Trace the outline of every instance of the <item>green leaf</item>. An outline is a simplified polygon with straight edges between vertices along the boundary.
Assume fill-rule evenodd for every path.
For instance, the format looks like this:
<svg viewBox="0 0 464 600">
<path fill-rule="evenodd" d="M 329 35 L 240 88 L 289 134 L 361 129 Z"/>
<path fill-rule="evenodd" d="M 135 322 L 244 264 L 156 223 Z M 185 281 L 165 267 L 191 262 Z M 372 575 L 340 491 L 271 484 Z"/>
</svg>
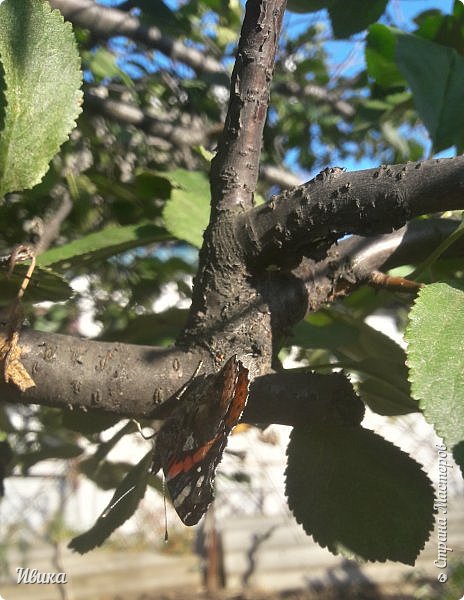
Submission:
<svg viewBox="0 0 464 600">
<path fill-rule="evenodd" d="M 72 539 L 68 546 L 71 549 L 83 554 L 100 545 L 110 536 L 112 532 L 120 526 L 133 515 L 145 493 L 149 475 L 149 471 L 153 458 L 153 450 L 150 450 L 139 463 L 130 470 L 116 489 L 114 494 L 106 509 L 100 516 L 93 527 L 86 532 Z"/>
<path fill-rule="evenodd" d="M 139 171 L 135 177 L 135 196 L 146 200 L 156 198 L 168 199 L 170 195 L 171 186 L 168 180 L 160 174 L 147 170 L 143 171 Z"/>
<path fill-rule="evenodd" d="M 464 135 L 464 116 L 461 107 L 464 94 L 464 58 L 453 48 L 433 42 L 416 35 L 406 34 L 397 29 L 378 24 L 370 26 L 366 48 L 366 58 L 369 75 L 374 78 L 377 84 L 384 87 L 403 86 L 406 82 L 411 89 L 417 111 L 428 130 L 436 151 L 442 150 L 454 145 L 460 146 Z"/>
<path fill-rule="evenodd" d="M 404 86 L 406 82 L 396 63 L 396 51 L 397 35 L 401 31 L 379 24 L 374 24 L 369 27 L 365 52 L 368 74 L 375 80 L 378 85 L 386 88 L 400 86 Z"/>
<path fill-rule="evenodd" d="M 464 216 L 462 216 L 462 220 L 454 231 L 435 248 L 424 261 L 417 266 L 408 276 L 410 279 L 417 279 L 420 275 L 434 264 L 450 246 L 459 240 L 464 234 Z"/>
<path fill-rule="evenodd" d="M 99 261 L 136 247 L 144 246 L 152 243 L 171 239 L 164 229 L 149 223 L 138 224 L 121 227 L 109 227 L 99 232 L 90 234 L 60 247 L 54 248 L 39 256 L 37 262 L 42 266 L 53 265 L 55 269 L 66 269 L 76 265 L 89 264 L 95 261 Z"/>
<path fill-rule="evenodd" d="M 73 296 L 73 291 L 69 284 L 58 274 L 48 269 L 36 267 L 25 293 L 24 297 L 24 301 L 30 303 L 35 303 L 45 301 L 57 302 L 66 300 Z M 17 264 L 14 270 L 10 277 L 8 277 L 6 268 L 0 268 L 0 306 L 5 306 L 15 298 L 27 272 L 28 267 L 24 264 Z"/>
<path fill-rule="evenodd" d="M 411 398 L 409 385 L 406 376 L 407 371 L 404 364 L 401 368 L 395 363 L 387 362 L 381 363 L 378 361 L 362 361 L 359 365 L 353 365 L 352 371 L 359 371 L 362 376 L 361 381 L 357 384 L 356 388 L 360 396 L 372 410 L 378 414 L 386 416 L 393 416 L 407 414 L 419 411 L 418 403 Z"/>
<path fill-rule="evenodd" d="M 217 26 L 216 31 L 216 35 L 217 43 L 222 47 L 226 46 L 227 44 L 236 43 L 237 39 L 237 32 L 235 27 L 227 27 Z"/>
<path fill-rule="evenodd" d="M 460 55 L 464 54 L 464 30 L 463 26 L 464 20 L 464 5 L 461 1 L 455 0 L 453 8 L 452 14 L 444 14 L 437 10 L 432 10 L 426 11 L 414 20 L 420 25 L 415 33 L 421 37 L 448 46 L 455 48 Z"/>
<path fill-rule="evenodd" d="M 345 38 L 350 36 L 365 29 L 372 23 L 378 20 L 385 10 L 388 0 L 371 0 L 366 3 L 365 0 L 334 0 L 329 7 L 329 13 L 332 23 L 333 32 L 337 38 Z"/>
<path fill-rule="evenodd" d="M 413 35 L 403 34 L 398 36 L 397 51 L 397 65 L 405 77 L 413 93 L 414 101 L 419 115 L 427 128 L 432 139 L 435 151 L 439 151 L 454 145 L 460 145 L 464 134 L 464 113 L 462 106 L 464 95 L 464 58 L 451 48 L 437 44 Z"/>
<path fill-rule="evenodd" d="M 419 411 L 419 404 L 411 398 L 406 365 L 387 360 L 372 358 L 367 358 L 357 361 L 340 360 L 333 364 L 333 368 L 339 368 L 359 374 L 361 380 L 354 385 L 363 400 L 375 413 L 386 416 L 395 416 Z M 313 369 L 318 370 L 318 365 L 314 365 Z"/>
<path fill-rule="evenodd" d="M 393 560 L 412 565 L 429 536 L 433 525 L 433 513 L 434 491 L 428 478 L 416 462 L 394 445 L 370 431 L 361 428 L 321 427 L 317 428 L 294 428 L 288 449 L 288 464 L 286 472 L 286 490 L 289 506 L 298 521 L 319 544 L 334 553 L 342 553 L 373 561 Z"/>
<path fill-rule="evenodd" d="M 186 241 L 199 249 L 203 243 L 203 233 L 208 224 L 210 211 L 210 190 L 208 180 L 203 172 L 192 172 L 179 169 L 168 173 L 162 173 L 175 187 L 171 194 L 171 198 L 166 204 L 163 212 L 166 228 L 176 237 Z"/>
<path fill-rule="evenodd" d="M 464 292 L 443 283 L 437 283 L 422 288 L 410 313 L 406 333 L 409 376 L 413 396 L 418 400 L 427 420 L 435 426 L 437 432 L 445 441 L 446 445 L 451 447 L 464 441 L 464 342 Z"/>
<path fill-rule="evenodd" d="M 352 326 L 346 321 L 336 319 L 332 312 L 324 310 L 309 315 L 305 320 L 300 322 L 294 329 L 294 335 L 291 340 L 293 344 L 299 345 L 306 348 L 321 348 L 333 350 L 346 346 L 357 344 L 358 334 L 357 328 Z"/>
<path fill-rule="evenodd" d="M 331 368 L 342 368 L 357 375 L 359 379 L 357 386 L 361 398 L 374 411 L 382 415 L 399 415 L 418 411 L 418 405 L 410 396 L 409 383 L 407 377 L 406 356 L 402 348 L 387 336 L 373 328 L 361 320 L 333 309 L 328 309 L 312 314 L 295 327 L 295 336 L 291 341 L 305 348 L 328 350 L 338 359 Z M 314 369 L 327 369 L 327 365 L 311 364 Z"/>
<path fill-rule="evenodd" d="M 0 198 L 8 192 L 21 190 L 32 187 L 38 183 L 48 169 L 48 164 L 75 126 L 75 121 L 81 110 L 82 94 L 79 90 L 82 80 L 80 61 L 71 27 L 56 10 L 52 12 L 48 3 L 41 0 L 5 0 L 0 6 L 0 56 L 5 72 L 7 105 L 4 129 L 0 138 Z"/>
</svg>

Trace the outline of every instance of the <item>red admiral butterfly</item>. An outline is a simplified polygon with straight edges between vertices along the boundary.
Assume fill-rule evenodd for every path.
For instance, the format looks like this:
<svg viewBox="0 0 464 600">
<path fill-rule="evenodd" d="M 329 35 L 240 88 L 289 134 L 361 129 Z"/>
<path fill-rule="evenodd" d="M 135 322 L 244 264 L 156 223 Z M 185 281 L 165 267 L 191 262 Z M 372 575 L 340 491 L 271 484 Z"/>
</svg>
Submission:
<svg viewBox="0 0 464 600">
<path fill-rule="evenodd" d="M 234 354 L 227 361 L 219 372 L 195 379 L 193 383 L 186 388 L 183 399 L 164 423 L 157 434 L 152 469 L 154 474 L 162 467 L 174 507 L 185 525 L 195 525 L 206 511 L 213 498 L 213 485 L 216 468 L 222 457 L 229 433 L 239 421 L 247 400 L 249 384 L 249 371 Z"/>
</svg>

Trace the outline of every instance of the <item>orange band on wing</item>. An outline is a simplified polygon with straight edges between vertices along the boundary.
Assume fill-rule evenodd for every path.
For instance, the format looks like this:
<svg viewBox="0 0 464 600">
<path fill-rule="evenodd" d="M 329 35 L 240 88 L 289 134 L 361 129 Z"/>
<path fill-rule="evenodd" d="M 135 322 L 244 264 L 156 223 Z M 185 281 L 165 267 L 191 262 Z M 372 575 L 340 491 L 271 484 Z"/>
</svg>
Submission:
<svg viewBox="0 0 464 600">
<path fill-rule="evenodd" d="M 188 455 L 182 460 L 172 463 L 169 467 L 166 477 L 168 480 L 172 479 L 181 473 L 186 473 L 192 470 L 194 466 L 202 462 L 205 457 L 220 435 L 216 435 L 213 439 L 209 441 L 198 449 L 193 455 Z"/>
</svg>

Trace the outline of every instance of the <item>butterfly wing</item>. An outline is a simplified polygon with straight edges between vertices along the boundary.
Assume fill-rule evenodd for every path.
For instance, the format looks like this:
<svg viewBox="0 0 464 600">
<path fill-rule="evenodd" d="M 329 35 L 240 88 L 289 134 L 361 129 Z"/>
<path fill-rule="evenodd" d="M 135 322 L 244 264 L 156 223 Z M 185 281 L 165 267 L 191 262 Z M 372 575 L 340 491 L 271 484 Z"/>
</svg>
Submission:
<svg viewBox="0 0 464 600">
<path fill-rule="evenodd" d="M 214 498 L 214 480 L 216 467 L 220 460 L 227 442 L 227 437 L 218 434 L 213 443 L 209 443 L 197 449 L 194 455 L 187 455 L 180 460 L 173 461 L 167 471 L 166 478 L 167 485 L 175 508 L 180 518 L 185 525 L 195 525 L 203 515 Z"/>
<path fill-rule="evenodd" d="M 183 426 L 175 432 L 179 419 L 174 416 L 165 423 L 166 428 L 162 438 L 171 438 L 169 443 L 167 439 L 158 440 L 157 445 L 161 441 L 164 446 L 167 441 L 169 446 L 162 456 L 161 460 L 168 488 L 175 508 L 182 521 L 187 525 L 195 525 L 206 511 L 214 496 L 213 491 L 215 470 L 222 457 L 229 433 L 239 420 L 247 400 L 249 383 L 248 370 L 234 354 L 215 377 L 214 385 L 207 388 L 207 392 L 215 391 L 213 398 L 210 393 L 199 399 L 196 405 L 188 404 L 183 413 Z"/>
</svg>

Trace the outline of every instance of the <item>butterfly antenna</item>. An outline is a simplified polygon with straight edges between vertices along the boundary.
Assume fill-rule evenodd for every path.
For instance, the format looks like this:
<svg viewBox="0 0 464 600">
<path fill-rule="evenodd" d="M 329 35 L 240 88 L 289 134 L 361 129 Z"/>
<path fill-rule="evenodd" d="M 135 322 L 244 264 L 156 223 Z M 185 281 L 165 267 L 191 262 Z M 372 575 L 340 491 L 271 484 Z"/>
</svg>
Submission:
<svg viewBox="0 0 464 600">
<path fill-rule="evenodd" d="M 126 496 L 135 489 L 136 486 L 134 485 L 123 493 L 118 499 L 105 509 L 106 510 L 102 513 L 101 518 L 106 518 L 113 508 Z"/>
<path fill-rule="evenodd" d="M 163 498 L 164 506 L 164 512 L 165 530 L 164 539 L 165 543 L 167 543 L 169 538 L 168 531 L 167 507 L 166 500 L 166 485 L 164 473 L 163 472 L 162 479 Z"/>
</svg>

